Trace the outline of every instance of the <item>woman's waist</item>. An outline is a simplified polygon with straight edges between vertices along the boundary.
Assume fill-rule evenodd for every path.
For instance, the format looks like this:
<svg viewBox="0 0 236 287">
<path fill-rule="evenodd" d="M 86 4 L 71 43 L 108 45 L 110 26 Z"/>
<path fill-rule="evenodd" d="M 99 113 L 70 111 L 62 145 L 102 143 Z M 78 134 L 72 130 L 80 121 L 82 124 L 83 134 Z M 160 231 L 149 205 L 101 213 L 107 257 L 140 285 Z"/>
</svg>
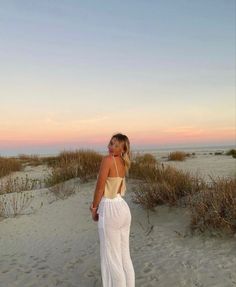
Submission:
<svg viewBox="0 0 236 287">
<path fill-rule="evenodd" d="M 109 197 L 109 195 L 103 195 L 101 199 L 102 202 L 106 201 L 111 202 L 118 201 L 122 201 L 124 200 L 120 193 L 118 193 L 113 197 Z"/>
</svg>

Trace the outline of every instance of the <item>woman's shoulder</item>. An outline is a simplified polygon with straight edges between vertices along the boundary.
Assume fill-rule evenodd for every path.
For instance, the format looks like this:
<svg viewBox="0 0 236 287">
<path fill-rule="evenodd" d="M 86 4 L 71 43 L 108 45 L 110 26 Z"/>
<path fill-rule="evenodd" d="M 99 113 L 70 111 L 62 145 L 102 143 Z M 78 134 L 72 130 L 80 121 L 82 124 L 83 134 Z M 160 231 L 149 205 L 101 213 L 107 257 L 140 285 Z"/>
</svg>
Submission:
<svg viewBox="0 0 236 287">
<path fill-rule="evenodd" d="M 106 161 L 110 161 L 112 159 L 112 155 L 108 154 L 110 155 L 104 155 L 102 158 L 102 160 Z"/>
<path fill-rule="evenodd" d="M 106 155 L 102 157 L 102 162 L 101 160 L 102 164 L 109 165 L 111 163 L 112 157 L 111 155 Z"/>
</svg>

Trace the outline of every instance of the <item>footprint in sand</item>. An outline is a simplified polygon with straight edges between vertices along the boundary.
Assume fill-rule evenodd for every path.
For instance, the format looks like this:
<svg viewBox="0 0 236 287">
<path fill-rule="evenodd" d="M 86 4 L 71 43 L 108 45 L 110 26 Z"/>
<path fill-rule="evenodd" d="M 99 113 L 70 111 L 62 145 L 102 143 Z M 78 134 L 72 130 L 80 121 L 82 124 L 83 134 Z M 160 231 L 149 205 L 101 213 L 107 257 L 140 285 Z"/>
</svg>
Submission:
<svg viewBox="0 0 236 287">
<path fill-rule="evenodd" d="M 185 268 L 189 269 L 193 269 L 193 267 L 190 262 L 190 261 L 187 260 L 186 262 L 182 262 L 182 264 Z"/>
<path fill-rule="evenodd" d="M 83 259 L 79 258 L 75 258 L 66 263 L 63 267 L 64 270 L 69 270 L 77 268 L 77 265 L 79 265 L 83 263 L 84 261 Z"/>
<path fill-rule="evenodd" d="M 144 268 L 142 270 L 143 273 L 146 274 L 147 274 L 153 271 L 153 264 L 150 262 L 145 262 L 144 264 Z"/>
<path fill-rule="evenodd" d="M 63 250 L 63 253 L 69 253 L 70 252 L 72 248 L 69 247 L 69 248 Z"/>
<path fill-rule="evenodd" d="M 90 278 L 94 278 L 98 279 L 100 275 L 100 271 L 95 269 L 91 270 L 89 270 L 85 273 L 85 277 Z"/>
<path fill-rule="evenodd" d="M 44 263 L 48 261 L 44 259 L 43 259 L 41 259 L 36 262 L 40 263 Z"/>
<path fill-rule="evenodd" d="M 32 272 L 32 269 L 27 269 L 22 272 L 26 273 L 27 273 L 27 274 Z"/>
<path fill-rule="evenodd" d="M 43 266 L 41 266 L 37 267 L 38 270 L 42 270 L 49 269 L 49 266 L 45 265 Z"/>
<path fill-rule="evenodd" d="M 194 286 L 195 287 L 203 287 L 204 285 L 200 282 L 196 280 L 193 282 Z"/>
<path fill-rule="evenodd" d="M 17 259 L 15 258 L 14 257 L 11 261 L 10 265 L 12 266 L 17 265 Z"/>
</svg>

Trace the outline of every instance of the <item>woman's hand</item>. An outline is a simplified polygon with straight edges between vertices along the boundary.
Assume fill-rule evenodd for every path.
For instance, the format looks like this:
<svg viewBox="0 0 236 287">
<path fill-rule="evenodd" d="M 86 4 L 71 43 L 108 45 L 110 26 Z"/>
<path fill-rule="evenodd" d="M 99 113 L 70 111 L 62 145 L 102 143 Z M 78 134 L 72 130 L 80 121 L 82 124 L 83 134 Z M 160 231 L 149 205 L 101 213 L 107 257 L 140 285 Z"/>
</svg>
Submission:
<svg viewBox="0 0 236 287">
<path fill-rule="evenodd" d="M 98 221 L 99 217 L 99 213 L 98 215 L 97 210 L 99 208 L 93 208 L 93 204 L 90 205 L 90 210 L 92 214 L 92 217 L 94 221 Z"/>
<path fill-rule="evenodd" d="M 92 212 L 92 217 L 94 221 L 98 221 L 99 217 L 99 214 L 95 211 L 96 212 Z"/>
</svg>

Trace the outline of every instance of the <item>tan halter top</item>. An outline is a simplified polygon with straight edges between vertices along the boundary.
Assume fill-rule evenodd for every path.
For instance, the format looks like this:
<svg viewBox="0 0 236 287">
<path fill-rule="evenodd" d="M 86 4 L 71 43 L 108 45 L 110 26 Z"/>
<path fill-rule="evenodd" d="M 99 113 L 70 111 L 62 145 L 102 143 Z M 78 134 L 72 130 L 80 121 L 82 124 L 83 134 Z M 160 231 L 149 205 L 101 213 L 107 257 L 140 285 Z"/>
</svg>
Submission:
<svg viewBox="0 0 236 287">
<path fill-rule="evenodd" d="M 105 184 L 105 188 L 103 196 L 111 199 L 116 197 L 119 190 L 120 185 L 121 187 L 121 191 L 119 192 L 121 196 L 124 196 L 125 194 L 126 188 L 125 177 L 119 177 L 118 171 L 117 167 L 116 162 L 113 155 L 112 155 L 115 165 L 117 173 L 117 177 L 107 177 Z"/>
</svg>

